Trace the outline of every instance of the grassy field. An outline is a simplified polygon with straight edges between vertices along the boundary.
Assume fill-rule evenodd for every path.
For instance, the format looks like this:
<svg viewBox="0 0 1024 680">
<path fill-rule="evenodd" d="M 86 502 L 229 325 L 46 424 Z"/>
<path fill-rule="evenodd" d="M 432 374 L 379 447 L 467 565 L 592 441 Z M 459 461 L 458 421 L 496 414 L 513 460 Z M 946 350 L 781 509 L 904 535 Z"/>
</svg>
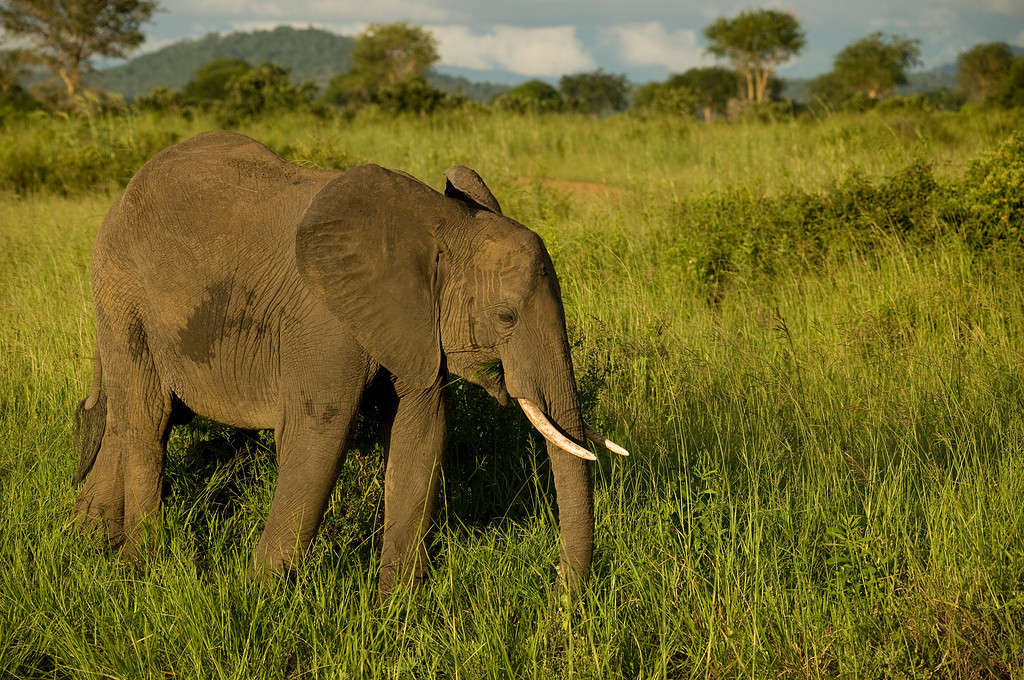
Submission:
<svg viewBox="0 0 1024 680">
<path fill-rule="evenodd" d="M 557 556 L 552 487 L 542 451 L 520 418 L 460 383 L 450 389 L 455 414 L 428 585 L 375 606 L 375 569 L 380 527 L 381 453 L 360 433 L 314 549 L 292 582 L 263 584 L 247 581 L 244 571 L 268 507 L 275 476 L 271 437 L 203 423 L 174 431 L 170 448 L 163 521 L 145 563 L 134 565 L 82 542 L 69 518 L 74 496 L 70 412 L 87 389 L 93 341 L 88 263 L 92 238 L 118 187 L 151 152 L 212 125 L 202 116 L 9 121 L 0 137 L 0 677 L 220 678 L 379 677 L 530 678 L 1023 678 L 1024 658 L 1024 255 L 1013 223 L 998 229 L 978 222 L 985 196 L 967 169 L 1024 126 L 1020 112 L 893 113 L 792 122 L 700 125 L 665 120 L 509 117 L 469 112 L 430 119 L 269 119 L 241 129 L 300 163 L 340 167 L 368 160 L 409 171 L 437 187 L 448 164 L 465 163 L 482 173 L 507 212 L 545 237 L 561 279 L 587 415 L 634 454 L 596 464 L 597 548 L 593 578 L 577 602 L 557 598 L 551 588 Z"/>
</svg>

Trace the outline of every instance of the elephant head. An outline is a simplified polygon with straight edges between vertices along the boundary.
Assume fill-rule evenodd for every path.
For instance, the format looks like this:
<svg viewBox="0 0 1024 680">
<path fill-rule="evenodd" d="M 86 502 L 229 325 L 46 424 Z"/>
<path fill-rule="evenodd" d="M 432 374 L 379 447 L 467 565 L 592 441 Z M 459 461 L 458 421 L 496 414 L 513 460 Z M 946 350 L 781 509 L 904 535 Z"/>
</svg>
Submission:
<svg viewBox="0 0 1024 680">
<path fill-rule="evenodd" d="M 504 405 L 514 399 L 546 439 L 556 487 L 561 533 L 561 576 L 570 586 L 588 573 L 592 556 L 594 527 L 592 485 L 587 461 L 596 457 L 579 443 L 588 438 L 626 456 L 625 450 L 602 437 L 582 420 L 559 286 L 551 260 L 539 236 L 502 213 L 498 202 L 476 172 L 458 165 L 447 171 L 444 195 L 405 174 L 366 164 L 347 171 L 322 189 L 310 205 L 297 231 L 296 262 L 306 280 L 339 318 L 348 321 L 358 343 L 393 376 L 399 391 L 430 388 L 447 370 L 479 385 Z"/>
</svg>

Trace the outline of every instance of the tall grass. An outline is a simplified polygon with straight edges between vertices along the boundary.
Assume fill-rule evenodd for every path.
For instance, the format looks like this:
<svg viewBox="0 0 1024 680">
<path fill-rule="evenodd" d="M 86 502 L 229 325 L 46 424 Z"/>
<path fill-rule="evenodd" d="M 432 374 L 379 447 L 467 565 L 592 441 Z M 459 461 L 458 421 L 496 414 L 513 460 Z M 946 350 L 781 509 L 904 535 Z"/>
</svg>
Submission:
<svg viewBox="0 0 1024 680">
<path fill-rule="evenodd" d="M 452 387 L 453 431 L 428 585 L 375 605 L 374 571 L 380 530 L 381 466 L 368 423 L 351 453 L 314 550 L 292 582 L 262 584 L 245 579 L 245 568 L 266 514 L 276 472 L 269 437 L 205 424 L 175 431 L 170 448 L 163 522 L 142 565 L 129 564 L 84 543 L 70 523 L 75 459 L 69 436 L 70 410 L 86 390 L 92 341 L 87 262 L 91 240 L 117 185 L 145 147 L 125 139 L 184 138 L 205 122 L 147 115 L 127 121 L 44 121 L 31 128 L 4 130 L 0 169 L 7 168 L 16 137 L 60 162 L 56 144 L 89 146 L 114 159 L 100 191 L 81 184 L 8 187 L 0 209 L 0 671 L 14 677 L 594 677 L 978 678 L 1024 676 L 1024 355 L 1024 306 L 1018 250 L 972 248 L 938 207 L 914 214 L 912 231 L 895 229 L 864 204 L 866 238 L 838 248 L 822 242 L 814 258 L 762 230 L 730 225 L 730 216 L 762 209 L 751 225 L 785 218 L 768 200 L 808 192 L 826 197 L 858 171 L 878 187 L 918 159 L 928 162 L 943 190 L 956 191 L 969 159 L 994 147 L 1020 119 L 1006 113 L 901 117 L 875 115 L 767 125 L 689 125 L 660 120 L 463 116 L 430 119 L 327 121 L 284 118 L 260 122 L 245 130 L 296 161 L 339 166 L 369 160 L 408 170 L 436 185 L 445 166 L 462 162 L 480 170 L 510 215 L 543 234 L 560 273 L 585 409 L 634 456 L 596 463 L 597 549 L 593 578 L 578 601 L 551 591 L 557 554 L 550 481 L 542 452 L 521 421 L 459 383 Z"/>
</svg>

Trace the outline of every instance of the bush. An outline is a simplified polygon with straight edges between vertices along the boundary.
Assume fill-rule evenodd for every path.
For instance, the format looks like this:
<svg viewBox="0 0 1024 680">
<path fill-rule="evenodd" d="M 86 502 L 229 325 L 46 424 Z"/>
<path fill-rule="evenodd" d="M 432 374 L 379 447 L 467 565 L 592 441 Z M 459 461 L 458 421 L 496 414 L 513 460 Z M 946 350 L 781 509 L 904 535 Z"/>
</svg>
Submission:
<svg viewBox="0 0 1024 680">
<path fill-rule="evenodd" d="M 774 122 L 793 119 L 795 115 L 794 103 L 790 100 L 768 100 L 760 102 L 748 102 L 738 117 L 742 120 L 765 122 Z"/>
<path fill-rule="evenodd" d="M 974 247 L 987 247 L 998 242 L 1021 243 L 1021 230 L 1024 225 L 1024 133 L 1015 132 L 993 152 L 971 163 L 967 173 L 967 186 L 963 188 L 963 206 L 967 218 L 964 224 L 964 236 Z"/>
<path fill-rule="evenodd" d="M 466 101 L 463 96 L 450 94 L 433 87 L 423 77 L 415 77 L 384 84 L 368 81 L 365 75 L 353 71 L 336 75 L 329 84 L 321 98 L 322 103 L 344 108 L 351 112 L 366 105 L 376 105 L 380 110 L 393 115 L 401 113 L 428 113 L 461 105 Z"/>
<path fill-rule="evenodd" d="M 223 101 L 227 95 L 229 83 L 234 79 L 243 75 L 252 69 L 251 65 L 243 60 L 230 58 L 224 58 L 212 61 L 197 69 L 192 80 L 183 87 L 181 97 L 184 104 L 191 105 L 198 105 L 208 108 L 216 105 Z"/>
<path fill-rule="evenodd" d="M 539 80 L 530 80 L 496 97 L 493 101 L 494 106 L 502 110 L 518 113 L 553 113 L 562 111 L 564 107 L 564 102 L 558 90 L 549 84 Z"/>
<path fill-rule="evenodd" d="M 431 113 L 439 109 L 457 106 L 465 102 L 465 98 L 460 95 L 452 95 L 431 86 L 423 78 L 414 78 L 382 87 L 375 92 L 372 99 L 382 110 L 390 114 L 409 113 Z"/>
<path fill-rule="evenodd" d="M 992 104 L 1006 108 L 1024 107 L 1024 57 L 1018 57 L 1014 61 L 1008 74 L 996 87 L 992 95 L 987 101 Z"/>
<path fill-rule="evenodd" d="M 16 85 L 8 92 L 4 94 L 0 94 L 0 126 L 2 126 L 6 120 L 21 117 L 30 112 L 44 109 L 43 104 L 34 97 L 27 91 L 21 87 Z"/>
<path fill-rule="evenodd" d="M 177 111 L 181 108 L 182 98 L 180 94 L 166 87 L 158 87 L 148 93 L 136 97 L 133 103 L 134 107 L 138 110 L 167 111 Z"/>
<path fill-rule="evenodd" d="M 217 112 L 218 122 L 226 126 L 234 125 L 242 120 L 251 119 L 264 114 L 290 112 L 309 108 L 312 102 L 316 87 L 310 82 L 297 86 L 290 81 L 290 71 L 276 64 L 264 63 L 245 72 L 229 81 L 225 100 Z"/>
<path fill-rule="evenodd" d="M 697 100 L 691 89 L 680 86 L 675 86 L 670 83 L 650 83 L 638 88 L 634 93 L 633 106 L 636 111 L 642 114 L 660 114 L 678 116 L 693 119 L 697 105 Z"/>
<path fill-rule="evenodd" d="M 795 267 L 816 268 L 831 258 L 844 256 L 852 252 L 867 254 L 895 236 L 903 242 L 920 244 L 932 241 L 941 233 L 937 226 L 938 205 L 935 196 L 938 186 L 927 163 L 916 162 L 880 181 L 871 181 L 863 172 L 854 171 L 824 192 L 793 190 L 768 198 L 741 191 L 722 192 L 677 204 L 676 209 L 686 221 L 702 224 L 701 229 L 687 231 L 690 243 L 676 247 L 676 265 L 686 271 L 711 305 L 718 304 L 734 276 L 760 277 L 770 276 L 776 271 L 790 271 Z M 694 232 L 701 235 L 701 242 L 692 242 Z"/>
<path fill-rule="evenodd" d="M 628 107 L 627 95 L 629 86 L 625 75 L 610 74 L 598 69 L 598 71 L 561 76 L 559 87 L 567 108 L 572 111 L 590 114 L 604 114 L 623 111 Z"/>
</svg>

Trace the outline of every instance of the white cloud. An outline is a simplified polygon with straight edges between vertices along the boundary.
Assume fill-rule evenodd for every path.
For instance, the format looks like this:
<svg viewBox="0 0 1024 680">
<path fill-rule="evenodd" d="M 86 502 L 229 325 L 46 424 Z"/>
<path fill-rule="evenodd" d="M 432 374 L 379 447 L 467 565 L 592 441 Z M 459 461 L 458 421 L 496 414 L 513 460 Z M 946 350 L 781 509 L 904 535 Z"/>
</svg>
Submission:
<svg viewBox="0 0 1024 680">
<path fill-rule="evenodd" d="M 704 53 L 704 49 L 698 45 L 696 31 L 688 29 L 680 29 L 668 32 L 660 22 L 648 22 L 620 25 L 611 30 L 618 40 L 621 54 L 626 63 L 637 65 L 646 65 L 661 66 L 673 71 L 681 71 L 693 67 L 710 63 L 711 59 Z"/>
<path fill-rule="evenodd" d="M 1015 45 L 1022 47 L 1024 47 L 1024 31 L 1020 31 L 1014 40 Z"/>
<path fill-rule="evenodd" d="M 446 9 L 413 0 L 376 0 L 370 3 L 359 0 L 172 0 L 167 3 L 169 10 L 182 10 L 190 15 L 207 16 L 236 16 L 285 19 L 296 22 L 337 20 L 347 22 L 397 21 L 404 20 L 416 23 L 450 21 L 453 15 Z"/>
<path fill-rule="evenodd" d="M 577 38 L 575 26 L 562 26 L 535 28 L 499 25 L 488 32 L 476 34 L 465 25 L 434 25 L 427 27 L 437 39 L 441 64 L 472 69 L 500 69 L 531 76 L 555 76 L 571 72 L 596 68 L 596 63 Z"/>
</svg>

